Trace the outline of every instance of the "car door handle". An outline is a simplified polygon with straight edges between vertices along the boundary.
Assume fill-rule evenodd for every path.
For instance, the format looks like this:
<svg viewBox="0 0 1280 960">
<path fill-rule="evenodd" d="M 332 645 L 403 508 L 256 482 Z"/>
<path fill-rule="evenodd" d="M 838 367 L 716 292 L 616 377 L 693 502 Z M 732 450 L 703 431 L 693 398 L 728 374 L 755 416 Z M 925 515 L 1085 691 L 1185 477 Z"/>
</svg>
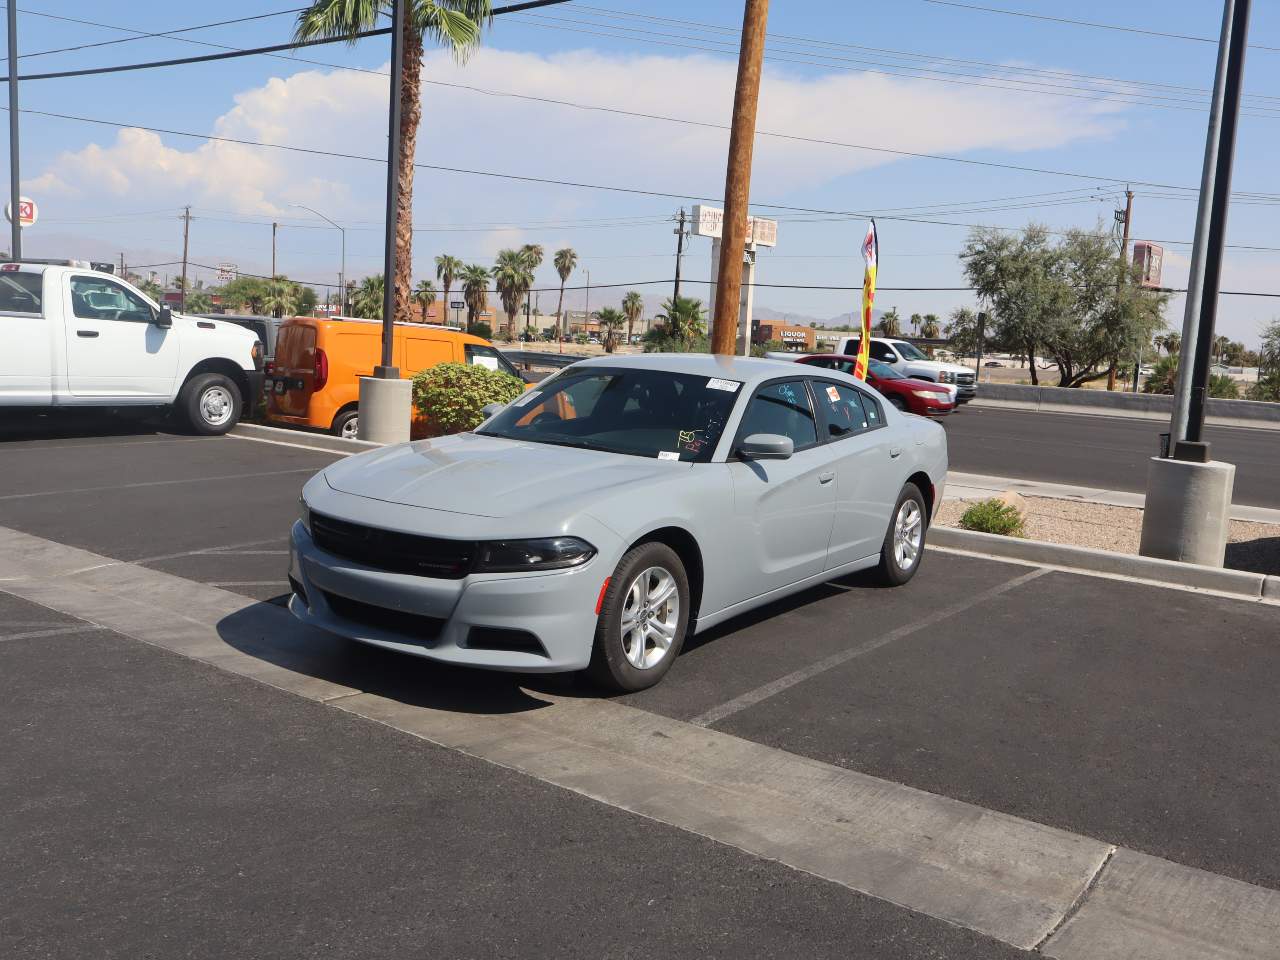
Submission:
<svg viewBox="0 0 1280 960">
<path fill-rule="evenodd" d="M 93 330 L 77 330 L 77 336 L 83 338 L 97 338 L 99 335 L 99 331 Z"/>
<path fill-rule="evenodd" d="M 890 457 L 894 459 L 898 458 L 902 453 L 902 449 L 899 447 L 891 447 L 889 453 Z"/>
<path fill-rule="evenodd" d="M 833 472 L 818 475 L 819 483 L 824 485 L 831 482 L 835 477 L 835 473 Z"/>
</svg>

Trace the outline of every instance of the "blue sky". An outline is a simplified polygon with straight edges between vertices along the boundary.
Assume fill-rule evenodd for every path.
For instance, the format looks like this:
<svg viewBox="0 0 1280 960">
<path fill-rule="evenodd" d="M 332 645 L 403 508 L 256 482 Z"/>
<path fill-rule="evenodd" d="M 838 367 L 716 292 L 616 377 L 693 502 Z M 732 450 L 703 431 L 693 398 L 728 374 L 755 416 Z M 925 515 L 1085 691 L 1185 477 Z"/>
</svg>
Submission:
<svg viewBox="0 0 1280 960">
<path fill-rule="evenodd" d="M 781 138 L 759 138 L 752 200 L 824 211 L 880 211 L 883 286 L 954 286 L 962 283 L 955 255 L 967 230 L 895 218 L 1019 226 L 1034 218 L 1061 229 L 1109 220 L 1127 179 L 1191 188 L 1198 184 L 1215 44 L 1041 21 L 916 0 L 888 3 L 774 2 L 759 127 L 777 133 L 1084 174 L 1076 178 L 889 155 Z M 355 278 L 380 269 L 382 167 L 374 163 L 244 147 L 27 115 L 23 117 L 23 180 L 41 205 L 41 222 L 24 235 L 27 252 L 158 263 L 180 256 L 180 206 L 193 205 L 192 260 L 201 263 L 234 262 L 250 273 L 270 268 L 271 221 L 279 222 L 278 270 L 303 280 L 329 281 L 337 272 L 337 235 L 291 204 L 305 203 L 348 225 L 348 274 Z M 598 0 L 500 19 L 486 39 L 486 50 L 463 68 L 438 55 L 427 58 L 427 79 L 718 124 L 728 120 L 740 1 Z M 114 121 L 376 156 L 383 150 L 385 78 L 336 68 L 386 69 L 386 41 L 314 49 L 300 55 L 333 67 L 260 56 L 197 66 L 23 84 L 22 107 Z M 427 163 L 713 198 L 723 190 L 724 131 L 432 86 L 425 89 L 425 118 L 417 159 Z M 415 264 L 424 276 L 439 251 L 486 263 L 501 246 L 529 242 L 577 248 L 595 286 L 667 279 L 674 263 L 670 217 L 683 201 L 422 170 L 417 178 Z M 779 247 L 760 256 L 759 282 L 837 287 L 861 282 L 857 248 L 865 220 L 759 208 L 780 219 Z M 1280 128 L 1280 51 L 1250 51 L 1234 183 L 1237 191 L 1280 195 L 1274 163 Z M 150 32 L 283 10 L 291 4 L 228 0 L 216 6 L 139 1 L 126 5 L 50 0 L 39 11 Z M 990 0 L 990 6 L 1200 37 L 1217 37 L 1221 11 L 1213 3 L 1166 2 L 1158 13 L 1087 0 L 1067 7 L 1033 0 Z M 1141 240 L 1188 241 L 1196 219 L 1193 193 L 1137 184 L 1133 233 Z M 24 59 L 24 73 L 198 54 L 208 49 L 162 37 Z M 127 33 L 23 13 L 20 48 L 30 52 L 126 37 Z M 1232 207 L 1229 244 L 1280 248 L 1272 201 L 1243 198 Z M 826 318 L 851 309 L 852 292 L 775 288 L 758 291 L 760 305 Z M 1280 291 L 1280 252 L 1231 250 L 1224 288 Z M 189 38 L 239 47 L 285 41 L 291 32 L 291 14 L 185 34 Z M 1280 301 L 1231 296 L 1221 304 L 1221 330 L 1253 343 L 1260 322 L 1280 313 Z M 942 314 L 971 301 L 966 293 L 885 291 L 880 306 Z M 1280 10 L 1257 3 L 1250 37 L 1257 44 L 1280 49 Z M 1188 246 L 1167 242 L 1166 282 L 1183 285 Z M 710 268 L 706 241 L 694 239 L 685 276 L 704 281 Z M 592 306 L 621 297 L 624 288 L 593 291 Z M 1169 325 L 1181 325 L 1181 297 L 1170 304 Z M 655 304 L 667 286 L 639 286 Z"/>
</svg>

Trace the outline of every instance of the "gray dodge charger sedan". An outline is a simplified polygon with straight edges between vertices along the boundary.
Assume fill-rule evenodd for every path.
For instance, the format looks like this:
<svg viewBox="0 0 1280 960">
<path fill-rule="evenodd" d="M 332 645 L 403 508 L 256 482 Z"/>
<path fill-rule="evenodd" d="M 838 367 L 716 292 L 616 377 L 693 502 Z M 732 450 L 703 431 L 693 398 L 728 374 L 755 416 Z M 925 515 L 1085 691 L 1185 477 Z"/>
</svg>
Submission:
<svg viewBox="0 0 1280 960">
<path fill-rule="evenodd" d="M 918 570 L 929 520 L 941 499 L 947 468 L 946 435 L 935 422 L 898 412 L 871 388 L 841 373 L 774 360 L 659 354 L 602 357 L 570 365 L 466 434 L 393 446 L 341 460 L 307 482 L 291 539 L 291 610 L 299 619 L 358 641 L 450 663 L 521 672 L 589 670 L 604 686 L 619 690 L 638 690 L 660 681 L 688 636 L 800 589 L 874 566 L 885 584 L 902 585 Z"/>
</svg>

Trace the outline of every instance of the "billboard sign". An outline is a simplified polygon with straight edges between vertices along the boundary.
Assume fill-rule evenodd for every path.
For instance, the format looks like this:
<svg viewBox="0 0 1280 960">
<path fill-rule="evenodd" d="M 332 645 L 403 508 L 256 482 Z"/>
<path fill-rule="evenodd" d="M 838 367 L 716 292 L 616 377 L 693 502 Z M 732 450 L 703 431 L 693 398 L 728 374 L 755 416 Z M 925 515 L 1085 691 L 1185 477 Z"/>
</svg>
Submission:
<svg viewBox="0 0 1280 960">
<path fill-rule="evenodd" d="M 1145 241 L 1135 241 L 1133 247 L 1133 263 L 1138 272 L 1140 285 L 1144 287 L 1162 287 L 1162 270 L 1163 248 L 1156 244 Z"/>
<path fill-rule="evenodd" d="M 693 208 L 692 221 L 692 235 L 722 239 L 724 214 L 722 209 L 696 203 Z M 777 221 L 758 217 L 747 217 L 747 239 L 754 242 L 757 246 L 775 247 L 777 242 Z"/>
<path fill-rule="evenodd" d="M 38 219 L 38 207 L 33 199 L 26 197 L 20 197 L 18 204 L 20 226 L 24 228 L 35 224 Z M 12 204 L 8 203 L 5 207 L 5 215 L 11 224 L 13 221 Z"/>
<path fill-rule="evenodd" d="M 223 283 L 231 282 L 236 279 L 238 273 L 236 263 L 223 263 L 217 264 L 217 270 L 218 282 Z"/>
</svg>

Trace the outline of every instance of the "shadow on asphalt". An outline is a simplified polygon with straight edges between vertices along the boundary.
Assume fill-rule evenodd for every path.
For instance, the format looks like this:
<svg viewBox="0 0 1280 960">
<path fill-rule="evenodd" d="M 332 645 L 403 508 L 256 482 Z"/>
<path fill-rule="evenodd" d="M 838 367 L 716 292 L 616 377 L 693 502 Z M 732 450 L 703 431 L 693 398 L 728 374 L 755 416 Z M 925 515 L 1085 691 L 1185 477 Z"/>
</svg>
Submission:
<svg viewBox="0 0 1280 960">
<path fill-rule="evenodd" d="M 162 417 L 149 410 L 144 412 L 56 411 L 18 411 L 10 409 L 0 413 L 0 442 L 150 435 L 169 432 L 173 430 Z"/>
<path fill-rule="evenodd" d="M 540 692 L 555 696 L 575 695 L 575 687 L 591 688 L 574 674 L 528 675 L 458 667 L 352 641 L 300 623 L 277 603 L 268 601 L 249 606 L 217 623 L 218 636 L 233 649 L 291 671 L 413 706 L 471 714 L 511 714 L 539 709 L 550 705 L 533 694 Z"/>
<path fill-rule="evenodd" d="M 1225 566 L 1231 569 L 1251 572 L 1268 575 L 1280 575 L 1280 537 L 1270 537 L 1247 541 L 1227 544 L 1225 556 Z"/>
</svg>

